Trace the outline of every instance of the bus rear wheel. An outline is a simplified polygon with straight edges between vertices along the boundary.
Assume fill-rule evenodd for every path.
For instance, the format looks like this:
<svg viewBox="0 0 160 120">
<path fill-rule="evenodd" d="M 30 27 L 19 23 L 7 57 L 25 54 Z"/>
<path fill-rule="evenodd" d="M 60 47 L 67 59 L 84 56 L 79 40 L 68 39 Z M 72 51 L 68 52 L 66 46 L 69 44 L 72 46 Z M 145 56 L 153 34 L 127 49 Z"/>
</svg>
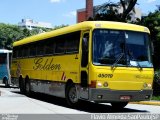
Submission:
<svg viewBox="0 0 160 120">
<path fill-rule="evenodd" d="M 25 89 L 25 93 L 28 97 L 29 96 L 31 95 L 30 82 L 29 80 L 26 80 Z"/>
<path fill-rule="evenodd" d="M 77 106 L 79 102 L 78 97 L 77 90 L 74 84 L 72 83 L 73 84 L 69 84 L 66 89 L 66 99 L 69 106 L 73 107 Z"/>
<path fill-rule="evenodd" d="M 125 107 L 128 103 L 129 102 L 112 102 L 111 104 L 113 108 L 121 109 Z"/>
<path fill-rule="evenodd" d="M 23 94 L 25 94 L 25 83 L 24 79 L 20 77 L 19 80 L 19 84 L 20 92 Z"/>
</svg>

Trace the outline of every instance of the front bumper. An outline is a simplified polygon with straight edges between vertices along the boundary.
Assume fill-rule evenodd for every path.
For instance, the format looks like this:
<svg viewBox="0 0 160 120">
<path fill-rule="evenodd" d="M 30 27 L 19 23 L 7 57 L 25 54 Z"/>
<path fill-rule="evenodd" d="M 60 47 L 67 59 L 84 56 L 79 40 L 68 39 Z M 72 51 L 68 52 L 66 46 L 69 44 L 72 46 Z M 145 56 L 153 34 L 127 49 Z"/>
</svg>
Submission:
<svg viewBox="0 0 160 120">
<path fill-rule="evenodd" d="M 89 90 L 89 99 L 90 101 L 101 102 L 128 102 L 139 101 L 150 100 L 151 96 L 152 96 L 153 90 L 141 90 L 137 91 L 139 90 L 134 91 L 124 90 L 126 91 L 120 90 L 116 90 L 102 89 L 98 89 L 92 88 L 90 89 Z M 122 96 L 130 96 L 130 99 L 128 100 L 124 99 L 120 99 L 121 97 Z"/>
</svg>

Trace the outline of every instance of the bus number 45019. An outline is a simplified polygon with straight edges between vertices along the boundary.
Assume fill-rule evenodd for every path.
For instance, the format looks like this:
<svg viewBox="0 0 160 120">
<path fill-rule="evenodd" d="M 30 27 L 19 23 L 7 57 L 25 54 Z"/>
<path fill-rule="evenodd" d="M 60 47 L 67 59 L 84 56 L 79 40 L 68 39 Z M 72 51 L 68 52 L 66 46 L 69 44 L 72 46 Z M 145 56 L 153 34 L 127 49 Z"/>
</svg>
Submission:
<svg viewBox="0 0 160 120">
<path fill-rule="evenodd" d="M 113 76 L 113 74 L 99 74 L 98 77 L 101 78 L 112 78 Z"/>
</svg>

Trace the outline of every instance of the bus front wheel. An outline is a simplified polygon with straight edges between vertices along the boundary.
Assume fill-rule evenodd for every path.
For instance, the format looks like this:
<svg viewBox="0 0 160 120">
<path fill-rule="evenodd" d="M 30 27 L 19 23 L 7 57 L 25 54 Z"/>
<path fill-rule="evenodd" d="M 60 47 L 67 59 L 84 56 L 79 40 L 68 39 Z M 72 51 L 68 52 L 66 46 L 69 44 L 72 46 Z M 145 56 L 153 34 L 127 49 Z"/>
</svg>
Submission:
<svg viewBox="0 0 160 120">
<path fill-rule="evenodd" d="M 68 105 L 71 105 L 69 106 L 74 107 L 78 105 L 79 100 L 78 99 L 77 90 L 74 84 L 72 83 L 73 84 L 69 84 L 66 89 L 66 98 Z"/>
<path fill-rule="evenodd" d="M 128 103 L 129 102 L 112 102 L 111 104 L 113 108 L 121 109 L 125 107 Z"/>
</svg>

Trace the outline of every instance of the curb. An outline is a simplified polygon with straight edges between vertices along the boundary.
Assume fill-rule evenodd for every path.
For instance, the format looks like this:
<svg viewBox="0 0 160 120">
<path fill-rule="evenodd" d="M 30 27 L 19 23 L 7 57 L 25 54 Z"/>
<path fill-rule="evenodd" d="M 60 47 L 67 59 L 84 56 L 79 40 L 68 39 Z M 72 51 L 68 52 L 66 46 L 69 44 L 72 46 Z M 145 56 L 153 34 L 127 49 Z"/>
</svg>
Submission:
<svg viewBox="0 0 160 120">
<path fill-rule="evenodd" d="M 142 101 L 138 102 L 130 102 L 130 104 L 138 104 L 147 105 L 151 105 L 160 106 L 160 101 Z"/>
</svg>

